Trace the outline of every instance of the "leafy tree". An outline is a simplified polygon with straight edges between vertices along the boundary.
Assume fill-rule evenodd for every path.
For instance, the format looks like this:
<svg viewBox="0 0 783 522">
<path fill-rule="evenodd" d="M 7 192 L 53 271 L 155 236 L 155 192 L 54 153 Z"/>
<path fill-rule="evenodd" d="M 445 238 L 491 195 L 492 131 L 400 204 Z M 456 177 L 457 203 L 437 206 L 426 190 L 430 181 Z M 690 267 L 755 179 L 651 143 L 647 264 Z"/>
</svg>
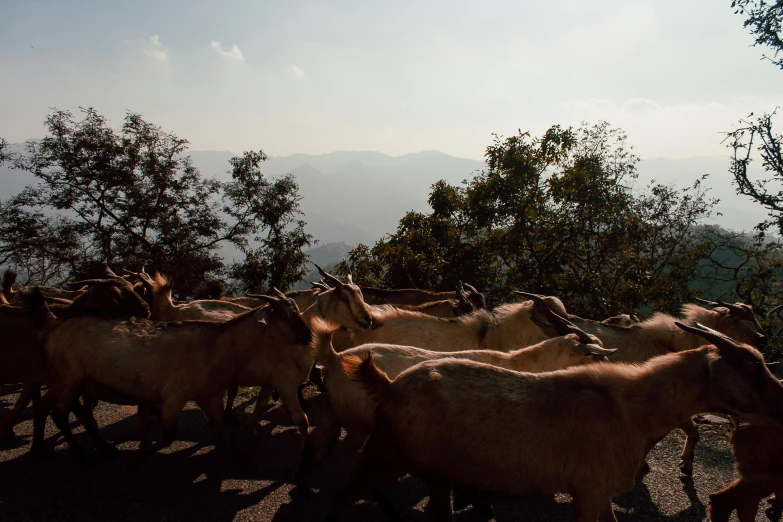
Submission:
<svg viewBox="0 0 783 522">
<path fill-rule="evenodd" d="M 700 180 L 682 192 L 656 183 L 637 193 L 633 189 L 638 158 L 632 153 L 623 132 L 604 123 L 575 129 L 553 126 L 539 139 L 523 133 L 504 139 L 498 137 L 486 150 L 486 170 L 457 188 L 441 181 L 433 186 L 429 198 L 432 214 L 409 213 L 401 220 L 396 233 L 376 243 L 372 249 L 363 245 L 351 252 L 347 261 L 338 267 L 342 272 L 352 270 L 357 281 L 369 276 L 391 287 L 413 286 L 449 290 L 458 279 L 468 281 L 488 291 L 493 302 L 511 299 L 515 288 L 561 296 L 574 312 L 599 317 L 622 311 L 634 311 L 646 305 L 674 311 L 688 293 L 706 246 L 689 232 L 695 224 L 710 211 L 713 202 L 707 199 Z"/>
<path fill-rule="evenodd" d="M 730 169 L 739 193 L 750 197 L 769 211 L 769 219 L 756 227 L 762 233 L 771 228 L 777 231 L 779 235 L 783 235 L 783 153 L 781 148 L 783 137 L 773 131 L 773 118 L 777 112 L 774 111 L 770 114 L 765 114 L 755 120 L 744 119 L 740 121 L 740 127 L 727 134 L 728 145 L 733 151 Z M 753 179 L 747 170 L 753 159 L 754 146 L 756 152 L 760 155 L 762 167 L 765 173 L 762 179 Z"/>
<path fill-rule="evenodd" d="M 773 64 L 783 69 L 783 58 L 778 58 L 778 54 L 783 52 L 782 24 L 783 20 L 783 0 L 778 0 L 771 2 L 767 0 L 733 0 L 730 6 L 735 9 L 735 14 L 740 14 L 746 17 L 743 26 L 750 29 L 751 34 L 755 36 L 755 45 L 768 46 L 773 52 L 772 56 L 763 55 L 764 59 L 770 60 Z"/>
<path fill-rule="evenodd" d="M 31 278 L 61 279 L 64 275 L 80 275 L 96 264 L 118 264 L 135 267 L 143 266 L 171 274 L 181 295 L 189 295 L 206 273 L 219 274 L 226 268 L 219 254 L 220 244 L 231 243 L 248 253 L 250 241 L 268 228 L 275 229 L 274 237 L 299 214 L 297 185 L 289 178 L 272 182 L 263 178 L 257 165 L 265 158 L 262 152 L 250 152 L 232 161 L 232 182 L 204 179 L 186 154 L 188 142 L 144 120 L 139 114 L 128 113 L 120 129 L 115 131 L 96 110 L 83 108 L 81 121 L 68 111 L 56 110 L 46 118 L 47 136 L 40 141 L 27 143 L 26 152 L 9 157 L 12 168 L 29 171 L 40 181 L 0 204 L 4 222 L 0 229 L 0 252 L 10 263 L 30 269 Z M 303 255 L 289 252 L 311 242 L 300 225 L 256 255 L 272 255 L 295 264 L 290 268 L 265 275 L 284 288 L 294 282 L 296 272 L 304 262 Z M 256 169 L 246 169 L 249 161 Z"/>
</svg>

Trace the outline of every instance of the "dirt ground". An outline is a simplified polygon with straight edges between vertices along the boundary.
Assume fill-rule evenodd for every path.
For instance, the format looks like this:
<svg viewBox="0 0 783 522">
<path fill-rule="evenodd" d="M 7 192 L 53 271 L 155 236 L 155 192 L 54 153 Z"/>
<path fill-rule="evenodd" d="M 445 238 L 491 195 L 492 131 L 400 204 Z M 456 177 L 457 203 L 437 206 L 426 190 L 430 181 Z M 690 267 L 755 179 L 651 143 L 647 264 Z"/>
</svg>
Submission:
<svg viewBox="0 0 783 522">
<path fill-rule="evenodd" d="M 111 460 L 99 460 L 88 466 L 75 459 L 50 421 L 47 427 L 47 445 L 58 449 L 52 459 L 37 460 L 28 451 L 32 428 L 31 408 L 26 409 L 23 422 L 17 426 L 18 447 L 0 451 L 0 521 L 54 521 L 79 520 L 126 521 L 222 520 L 287 521 L 320 521 L 338 487 L 345 483 L 352 469 L 354 453 L 341 443 L 327 456 L 313 478 L 314 494 L 308 499 L 293 487 L 290 480 L 298 462 L 301 441 L 285 409 L 278 405 L 269 412 L 258 436 L 251 440 L 252 462 L 243 470 L 214 449 L 212 433 L 202 413 L 193 405 L 189 405 L 180 422 L 176 444 L 146 461 L 139 470 L 131 471 L 127 467 L 138 444 L 135 408 L 101 403 L 95 412 L 104 436 L 118 445 L 119 455 Z M 702 424 L 693 479 L 681 478 L 677 467 L 684 436 L 675 431 L 655 447 L 649 458 L 651 470 L 631 491 L 615 499 L 615 509 L 619 522 L 654 521 L 687 522 L 707 519 L 708 494 L 727 485 L 734 478 L 733 461 L 727 440 L 728 424 Z M 493 499 L 497 522 L 524 521 L 571 521 L 570 497 L 530 496 Z M 389 494 L 411 521 L 428 521 L 426 489 L 419 480 L 409 477 L 387 488 Z M 389 520 L 373 502 L 361 502 L 343 516 L 344 522 Z M 18 390 L 7 386 L 0 401 L 3 415 L 11 408 Z M 323 395 L 311 399 L 311 423 L 318 423 Z M 481 520 L 469 509 L 456 514 L 459 522 Z M 251 405 L 251 398 L 245 397 L 238 410 Z M 76 431 L 84 444 L 87 440 L 80 428 Z M 757 521 L 765 520 L 762 505 Z"/>
</svg>

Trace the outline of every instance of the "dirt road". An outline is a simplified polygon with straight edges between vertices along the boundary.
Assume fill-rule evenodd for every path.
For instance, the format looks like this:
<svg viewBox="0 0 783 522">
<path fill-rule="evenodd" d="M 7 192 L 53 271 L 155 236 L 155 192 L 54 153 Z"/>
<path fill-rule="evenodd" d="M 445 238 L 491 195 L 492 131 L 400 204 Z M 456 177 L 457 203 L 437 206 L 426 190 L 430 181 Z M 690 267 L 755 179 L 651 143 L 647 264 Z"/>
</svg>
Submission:
<svg viewBox="0 0 783 522">
<path fill-rule="evenodd" d="M 337 488 L 346 481 L 352 467 L 352 452 L 341 444 L 326 458 L 314 478 L 315 494 L 306 499 L 289 483 L 299 457 L 300 444 L 298 434 L 284 408 L 277 406 L 270 412 L 259 436 L 252 441 L 253 461 L 247 470 L 241 470 L 215 452 L 210 429 L 200 411 L 192 405 L 184 412 L 178 433 L 179 441 L 159 455 L 154 455 L 135 473 L 126 469 L 137 446 L 135 408 L 101 404 L 95 412 L 105 438 L 116 442 L 121 451 L 117 458 L 87 467 L 70 454 L 50 421 L 47 427 L 47 445 L 58 447 L 54 459 L 39 461 L 28 454 L 32 425 L 30 408 L 16 430 L 20 444 L 16 448 L 0 451 L 0 521 L 54 521 L 77 520 L 116 521 L 230 520 L 285 521 L 317 521 L 322 518 Z M 650 458 L 651 471 L 628 493 L 614 500 L 619 522 L 665 521 L 678 522 L 705 520 L 709 493 L 725 486 L 734 478 L 731 453 L 727 442 L 728 425 L 700 425 L 702 436 L 696 452 L 694 479 L 681 481 L 677 466 L 684 436 L 675 431 L 653 449 Z M 543 496 L 495 498 L 496 521 L 570 521 L 571 513 L 568 495 L 558 495 L 554 502 Z M 389 494 L 413 521 L 427 521 L 425 488 L 421 482 L 409 477 L 388 488 Z M 367 502 L 354 506 L 343 519 L 347 522 L 389 519 L 373 503 Z M 313 398 L 311 420 L 317 423 L 322 397 Z M 459 522 L 480 520 L 470 509 L 456 515 Z M 16 396 L 11 388 L 2 399 L 5 414 Z M 766 520 L 762 509 L 757 520 Z"/>
</svg>

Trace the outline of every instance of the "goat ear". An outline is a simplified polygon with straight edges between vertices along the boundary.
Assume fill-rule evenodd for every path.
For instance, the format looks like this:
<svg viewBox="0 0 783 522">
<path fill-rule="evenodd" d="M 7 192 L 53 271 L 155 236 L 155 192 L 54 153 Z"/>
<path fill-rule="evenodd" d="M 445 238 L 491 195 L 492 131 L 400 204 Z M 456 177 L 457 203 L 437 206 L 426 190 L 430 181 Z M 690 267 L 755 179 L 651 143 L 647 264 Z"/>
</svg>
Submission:
<svg viewBox="0 0 783 522">
<path fill-rule="evenodd" d="M 353 285 L 354 283 L 352 278 L 352 274 L 349 272 L 347 276 L 347 279 L 348 283 Z"/>
<path fill-rule="evenodd" d="M 314 263 L 320 274 L 321 274 L 322 278 L 326 280 L 327 284 L 333 284 L 337 287 L 341 287 L 343 284 L 338 278 L 324 271 L 318 264 Z"/>
<path fill-rule="evenodd" d="M 269 322 L 271 314 L 271 306 L 266 306 L 259 309 L 255 314 L 254 318 L 257 322 L 266 325 L 264 326 L 269 326 Z"/>
</svg>

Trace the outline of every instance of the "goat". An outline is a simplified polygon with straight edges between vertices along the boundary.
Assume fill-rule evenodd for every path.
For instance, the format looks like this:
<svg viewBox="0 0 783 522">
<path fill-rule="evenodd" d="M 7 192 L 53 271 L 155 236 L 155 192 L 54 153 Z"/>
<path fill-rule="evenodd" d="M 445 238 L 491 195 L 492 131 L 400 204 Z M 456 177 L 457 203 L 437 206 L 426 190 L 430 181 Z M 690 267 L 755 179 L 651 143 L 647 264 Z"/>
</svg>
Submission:
<svg viewBox="0 0 783 522">
<path fill-rule="evenodd" d="M 56 298 L 45 298 L 37 287 L 20 291 L 20 296 L 29 295 L 29 298 L 22 297 L 28 307 L 14 310 L 3 309 L 0 330 L 4 333 L 5 345 L 0 352 L 0 383 L 23 382 L 24 386 L 11 412 L 0 425 L 0 440 L 6 443 L 14 439 L 13 428 L 18 417 L 30 401 L 40 397 L 40 387 L 51 379 L 41 356 L 40 343 L 45 332 L 41 331 L 42 317 L 49 317 L 49 309 L 55 313 L 49 319 L 57 318 L 61 320 L 88 314 L 110 318 L 140 317 L 145 318 L 149 316 L 148 306 L 133 290 L 131 284 L 120 278 L 105 279 L 80 281 L 72 284 L 88 288 L 71 302 Z M 42 452 L 43 422 L 34 425 L 34 432 L 40 432 L 40 441 L 33 443 L 32 452 Z M 55 304 L 47 308 L 46 303 L 55 300 Z"/>
<path fill-rule="evenodd" d="M 375 403 L 343 370 L 342 360 L 361 358 L 371 354 L 376 365 L 392 379 L 408 368 L 426 360 L 467 359 L 513 370 L 537 373 L 590 363 L 597 359 L 603 359 L 615 351 L 602 348 L 599 340 L 582 332 L 566 319 L 551 311 L 550 315 L 563 335 L 508 353 L 489 350 L 472 350 L 457 352 L 436 352 L 410 346 L 382 344 L 365 344 L 340 353 L 335 352 L 331 342 L 333 331 L 324 322 L 314 323 L 318 359 L 326 368 L 325 385 L 331 411 L 324 415 L 325 421 L 314 429 L 308 442 L 301 471 L 303 475 L 309 461 L 323 446 L 335 444 L 339 438 L 341 425 L 347 430 L 349 439 L 355 441 L 358 447 L 366 438 L 371 427 Z"/>
<path fill-rule="evenodd" d="M 605 347 L 620 349 L 608 359 L 613 362 L 639 363 L 664 354 L 693 349 L 706 344 L 703 338 L 677 328 L 675 318 L 665 313 L 657 313 L 644 321 L 628 328 L 622 328 L 607 326 L 596 321 L 585 320 L 574 316 L 568 316 L 572 321 L 587 332 L 601 339 Z M 699 322 L 730 337 L 753 346 L 760 347 L 766 343 L 766 338 L 753 313 L 752 307 L 742 303 L 730 305 L 720 301 L 715 302 L 701 301 L 715 307 L 712 311 L 695 304 L 685 304 L 682 308 L 682 322 L 691 325 Z M 691 419 L 678 426 L 686 435 L 686 440 L 681 456 L 680 468 L 683 474 L 692 475 L 695 446 L 699 439 L 698 427 Z"/>
<path fill-rule="evenodd" d="M 228 321 L 197 321 L 162 323 L 145 320 L 135 321 L 114 321 L 89 317 L 79 317 L 65 321 L 50 332 L 44 346 L 50 372 L 53 377 L 49 391 L 54 397 L 55 414 L 62 419 L 79 390 L 86 386 L 99 399 L 116 400 L 117 395 L 135 403 L 162 403 L 161 419 L 164 431 L 162 439 L 149 447 L 139 450 L 139 459 L 168 446 L 175 440 L 177 423 L 181 411 L 189 400 L 195 400 L 219 433 L 223 425 L 223 394 L 255 357 L 262 357 L 264 351 L 273 350 L 288 353 L 293 349 L 310 349 L 311 337 L 310 329 L 288 300 L 277 300 L 264 307 L 250 310 Z M 86 430 L 96 439 L 98 427 L 85 425 Z"/>
<path fill-rule="evenodd" d="M 641 322 L 637 315 L 623 314 L 618 314 L 618 315 L 604 319 L 601 324 L 609 326 L 629 327 Z"/>
<path fill-rule="evenodd" d="M 401 289 L 389 290 L 370 287 L 360 287 L 362 293 L 365 297 L 365 302 L 371 305 L 385 305 L 389 304 L 399 306 L 416 306 L 439 301 L 449 300 L 451 297 L 451 292 L 435 292 L 426 290 L 414 289 Z M 472 305 L 476 308 L 486 308 L 485 297 L 472 286 L 468 284 L 464 284 L 465 289 L 469 292 L 467 295 Z M 329 286 L 329 282 L 323 281 L 320 283 L 313 284 L 323 288 L 321 285 Z M 352 276 L 349 272 L 348 277 L 349 283 L 353 284 Z M 321 269 L 316 265 L 320 271 Z"/>
<path fill-rule="evenodd" d="M 7 303 L 14 304 L 19 301 L 21 295 L 18 290 L 14 290 L 13 286 L 15 285 L 18 275 L 16 271 L 7 268 L 4 274 L 2 284 L 2 292 Z M 54 297 L 72 300 L 85 291 L 81 288 L 74 290 L 70 290 L 49 286 L 36 286 L 44 297 Z"/>
<path fill-rule="evenodd" d="M 455 317 L 468 314 L 472 312 L 477 308 L 481 309 L 484 306 L 475 306 L 470 300 L 464 290 L 461 280 L 456 287 L 456 299 L 451 299 L 431 302 L 418 305 L 396 305 L 398 308 L 411 311 L 415 311 L 438 317 Z"/>
<path fill-rule="evenodd" d="M 768 517 L 775 522 L 780 521 L 783 496 L 783 429 L 775 426 L 748 425 L 742 424 L 735 428 L 729 438 L 740 478 L 734 481 L 723 490 L 710 494 L 710 518 L 712 522 L 728 522 L 731 513 L 736 509 L 740 522 L 751 522 L 755 520 L 760 500 L 774 492 L 775 498 L 766 512 Z"/>
<path fill-rule="evenodd" d="M 407 473 L 427 479 L 430 490 L 430 506 L 441 520 L 453 520 L 449 496 L 450 486 L 474 486 L 483 490 L 513 493 L 532 491 L 572 493 L 576 520 L 581 522 L 616 521 L 610 499 L 632 488 L 638 471 L 652 443 L 676 427 L 682 418 L 719 408 L 746 420 L 783 425 L 783 387 L 769 372 L 759 351 L 741 344 L 697 323 L 695 328 L 678 323 L 679 327 L 708 339 L 714 345 L 660 356 L 640 365 L 595 364 L 535 375 L 464 360 L 426 361 L 403 372 L 393 382 L 377 368 L 372 357 L 343 360 L 344 369 L 378 401 L 372 431 L 361 452 L 359 463 L 347 485 L 338 492 L 326 518 L 331 521 L 360 498 Z"/>
<path fill-rule="evenodd" d="M 370 343 L 396 344 L 419 347 L 434 351 L 458 351 L 487 349 L 501 351 L 508 351 L 533 344 L 558 335 L 557 326 L 550 321 L 549 308 L 562 316 L 567 314 L 561 301 L 555 297 L 546 297 L 537 301 L 529 300 L 521 303 L 505 304 L 490 311 L 480 310 L 455 318 L 438 318 L 421 313 L 402 310 L 388 305 L 376 306 L 373 310 L 373 328 L 361 331 L 354 331 L 334 340 L 338 351 L 363 344 Z M 526 296 L 534 295 L 522 293 Z"/>
<path fill-rule="evenodd" d="M 332 286 L 327 290 L 315 294 L 315 303 L 302 312 L 302 316 L 308 323 L 316 317 L 344 328 L 361 329 L 371 328 L 373 319 L 371 311 L 364 301 L 359 287 L 351 283 L 344 283 L 334 276 L 324 271 L 320 266 L 316 265 L 323 277 L 329 280 Z M 273 389 L 266 387 L 262 387 L 259 393 L 253 413 L 249 421 L 249 425 L 254 426 L 260 419 L 268 405 Z M 310 380 L 317 383 L 321 381 L 319 372 L 315 371 L 315 357 L 313 356 L 310 364 L 313 369 Z M 227 410 L 233 407 L 233 402 L 236 396 L 237 390 L 233 387 L 229 392 L 229 399 L 226 406 Z M 257 295 L 256 297 L 264 299 L 269 297 Z M 305 401 L 302 397 L 300 391 L 300 400 Z"/>
<path fill-rule="evenodd" d="M 159 273 L 155 273 L 154 278 L 150 278 L 143 270 L 137 274 L 148 292 L 152 320 L 167 322 L 194 320 L 203 320 L 226 321 L 237 315 L 247 312 L 250 308 L 217 299 L 192 301 L 185 304 L 176 304 L 172 301 L 171 294 L 174 286 L 170 279 Z"/>
</svg>

